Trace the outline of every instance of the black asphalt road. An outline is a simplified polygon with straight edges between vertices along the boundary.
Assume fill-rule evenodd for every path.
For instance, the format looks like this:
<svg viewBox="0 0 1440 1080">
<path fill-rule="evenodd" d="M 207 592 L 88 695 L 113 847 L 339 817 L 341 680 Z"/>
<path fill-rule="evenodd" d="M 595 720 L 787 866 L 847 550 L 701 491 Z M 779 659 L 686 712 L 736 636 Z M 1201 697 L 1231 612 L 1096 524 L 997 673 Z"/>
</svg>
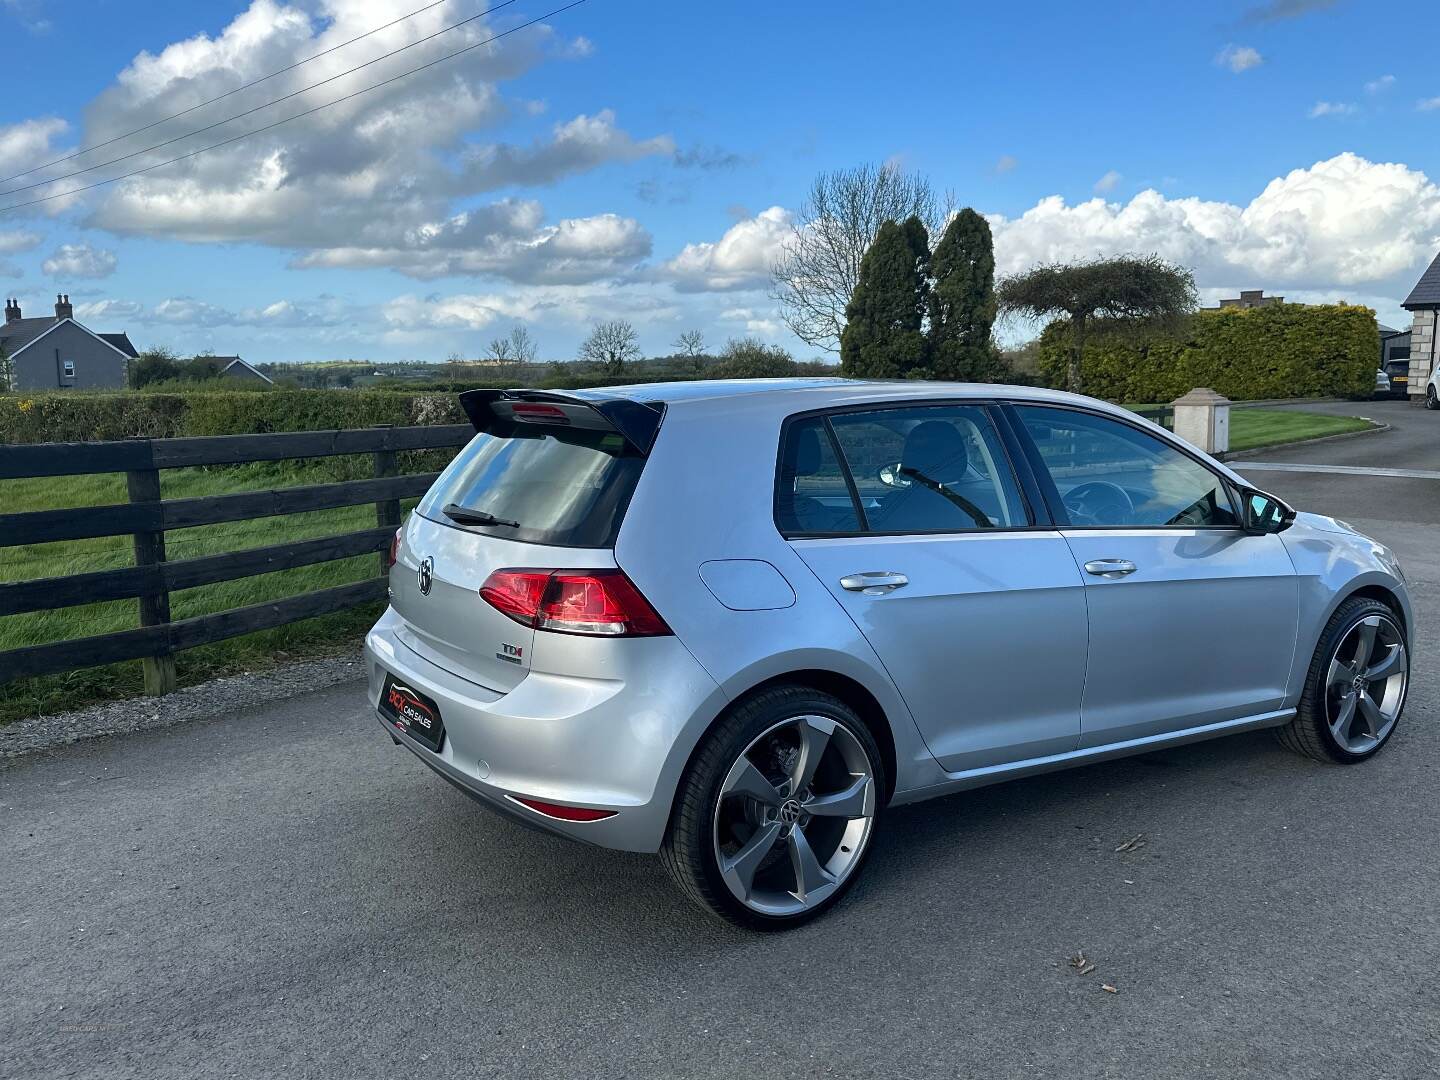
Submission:
<svg viewBox="0 0 1440 1080">
<path fill-rule="evenodd" d="M 0 1077 L 877 1077 L 1153 1077 L 1416 1078 L 1440 1075 L 1440 699 L 1440 666 L 1428 634 L 1418 645 L 1410 707 L 1390 747 L 1370 764 L 1345 770 L 1296 759 L 1261 733 L 1002 786 L 890 813 L 864 881 L 830 918 L 787 936 L 755 936 L 715 924 L 677 898 L 655 860 L 579 847 L 525 830 L 476 807 L 389 743 L 352 685 L 188 727 L 98 741 L 15 762 L 0 775 Z M 1440 623 L 1440 560 L 1434 520 L 1440 481 L 1395 495 L 1366 478 L 1254 472 L 1255 480 L 1303 506 L 1350 519 L 1401 549 L 1426 628 Z M 1367 452 L 1364 439 L 1307 450 L 1341 460 Z M 1066 961 L 1082 950 L 1096 969 L 1083 977 Z"/>
</svg>

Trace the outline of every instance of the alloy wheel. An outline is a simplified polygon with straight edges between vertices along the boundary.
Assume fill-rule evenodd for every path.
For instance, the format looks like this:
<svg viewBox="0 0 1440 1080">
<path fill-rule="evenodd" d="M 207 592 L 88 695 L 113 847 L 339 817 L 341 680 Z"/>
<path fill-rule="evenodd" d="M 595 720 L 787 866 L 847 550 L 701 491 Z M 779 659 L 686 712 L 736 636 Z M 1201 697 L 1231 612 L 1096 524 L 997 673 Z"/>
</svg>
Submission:
<svg viewBox="0 0 1440 1080">
<path fill-rule="evenodd" d="M 820 715 L 804 715 L 783 720 L 756 737 L 739 756 L 722 781 L 714 816 L 715 857 L 728 890 L 747 908 L 766 915 L 793 915 L 817 906 L 839 889 L 859 862 L 870 839 L 876 807 L 877 789 L 874 766 L 859 740 L 844 724 Z"/>
<path fill-rule="evenodd" d="M 1408 677 L 1408 658 L 1403 636 L 1395 622 L 1382 615 L 1370 615 L 1357 622 L 1340 639 L 1329 666 L 1326 681 L 1326 721 L 1339 747 L 1352 754 L 1364 754 L 1374 749 L 1388 736 L 1398 717 L 1404 700 Z"/>
</svg>

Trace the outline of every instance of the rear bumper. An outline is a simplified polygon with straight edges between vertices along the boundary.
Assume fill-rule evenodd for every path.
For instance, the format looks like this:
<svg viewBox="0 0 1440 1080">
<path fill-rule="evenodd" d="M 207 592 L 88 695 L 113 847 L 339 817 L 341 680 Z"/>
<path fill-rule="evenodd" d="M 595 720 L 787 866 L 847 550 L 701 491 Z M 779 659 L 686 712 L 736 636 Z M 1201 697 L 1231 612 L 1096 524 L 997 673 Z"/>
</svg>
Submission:
<svg viewBox="0 0 1440 1080">
<path fill-rule="evenodd" d="M 461 678 L 411 651 L 395 634 L 399 616 L 388 610 L 366 638 L 369 699 L 385 729 L 434 771 L 480 801 L 526 823 L 569 838 L 619 850 L 654 852 L 662 842 L 679 776 L 695 741 L 724 703 L 718 687 L 674 637 L 627 641 L 627 661 L 604 680 L 533 672 L 504 695 Z M 394 728 L 377 708 L 387 671 L 436 700 L 447 734 L 438 754 Z M 512 796 L 615 811 L 615 816 L 594 822 L 561 822 L 517 804 Z"/>
</svg>

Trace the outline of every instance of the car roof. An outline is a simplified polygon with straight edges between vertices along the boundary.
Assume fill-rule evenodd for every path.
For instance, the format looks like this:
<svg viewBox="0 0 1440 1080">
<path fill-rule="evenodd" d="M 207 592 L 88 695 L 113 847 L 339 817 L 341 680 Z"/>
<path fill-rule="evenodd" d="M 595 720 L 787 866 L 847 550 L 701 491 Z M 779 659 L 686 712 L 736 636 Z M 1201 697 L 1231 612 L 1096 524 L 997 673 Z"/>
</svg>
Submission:
<svg viewBox="0 0 1440 1080">
<path fill-rule="evenodd" d="M 1000 398 L 1062 404 L 1081 404 L 1123 414 L 1122 408 L 1100 400 L 1050 389 L 1014 385 L 910 380 L 857 380 L 834 377 L 806 378 L 710 380 L 638 384 L 560 391 L 566 396 L 595 401 L 619 399 L 691 407 L 712 403 L 785 414 L 793 412 L 879 402 L 967 398 L 986 399 Z"/>
</svg>

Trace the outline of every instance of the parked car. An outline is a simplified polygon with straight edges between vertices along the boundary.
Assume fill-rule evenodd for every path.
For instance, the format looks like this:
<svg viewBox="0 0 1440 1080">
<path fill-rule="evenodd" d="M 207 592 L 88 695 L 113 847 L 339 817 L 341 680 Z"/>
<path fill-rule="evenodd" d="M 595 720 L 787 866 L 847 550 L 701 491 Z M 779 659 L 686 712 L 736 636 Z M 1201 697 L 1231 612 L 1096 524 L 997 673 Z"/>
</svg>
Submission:
<svg viewBox="0 0 1440 1080">
<path fill-rule="evenodd" d="M 1440 364 L 1431 373 L 1427 384 L 1425 398 L 1425 405 L 1427 409 L 1434 410 L 1440 409 Z"/>
<path fill-rule="evenodd" d="M 460 396 L 477 432 L 395 536 L 389 608 L 367 637 L 370 698 L 389 734 L 435 772 L 482 803 L 562 836 L 624 851 L 658 852 L 683 892 L 709 911 L 747 927 L 788 928 L 825 911 L 856 882 L 888 808 L 1031 774 L 1253 729 L 1275 728 L 1286 746 L 1320 760 L 1352 764 L 1372 757 L 1394 733 L 1408 688 L 1411 601 L 1393 553 L 1337 520 L 1295 511 L 1162 429 L 1103 401 L 1035 388 L 818 379 L 661 384 L 564 393 L 478 390 Z M 423 805 L 410 807 L 417 830 L 437 828 Z"/>
<path fill-rule="evenodd" d="M 1392 393 L 1391 380 L 1388 374 L 1382 369 L 1378 369 L 1376 373 L 1376 378 L 1373 396 L 1377 398 L 1389 398 Z"/>
<path fill-rule="evenodd" d="M 1391 360 L 1383 369 L 1388 377 L 1391 397 L 1405 400 L 1408 396 L 1409 359 Z"/>
</svg>

